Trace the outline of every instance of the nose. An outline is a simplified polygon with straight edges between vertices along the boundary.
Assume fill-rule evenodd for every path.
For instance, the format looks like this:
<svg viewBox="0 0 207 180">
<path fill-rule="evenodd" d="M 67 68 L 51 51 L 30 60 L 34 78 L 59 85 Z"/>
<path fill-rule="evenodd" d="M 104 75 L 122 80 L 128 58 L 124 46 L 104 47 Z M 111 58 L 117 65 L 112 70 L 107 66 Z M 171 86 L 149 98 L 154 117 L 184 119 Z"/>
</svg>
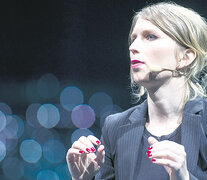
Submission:
<svg viewBox="0 0 207 180">
<path fill-rule="evenodd" d="M 139 53 L 139 49 L 138 51 L 139 46 L 138 39 L 135 39 L 131 44 L 129 47 L 129 51 L 134 54 Z"/>
</svg>

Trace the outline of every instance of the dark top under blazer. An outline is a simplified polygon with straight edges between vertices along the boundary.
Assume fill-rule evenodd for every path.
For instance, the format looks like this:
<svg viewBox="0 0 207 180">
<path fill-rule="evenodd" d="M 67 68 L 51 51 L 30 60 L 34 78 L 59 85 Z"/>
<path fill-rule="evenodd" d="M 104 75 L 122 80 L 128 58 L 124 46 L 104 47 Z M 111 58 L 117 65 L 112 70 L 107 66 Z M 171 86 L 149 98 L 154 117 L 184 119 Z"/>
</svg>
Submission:
<svg viewBox="0 0 207 180">
<path fill-rule="evenodd" d="M 147 107 L 147 103 L 146 101 L 141 104 L 121 113 L 114 114 L 106 118 L 104 126 L 102 130 L 102 135 L 101 140 L 105 147 L 105 162 L 98 173 L 95 177 L 96 180 L 105 179 L 128 180 L 136 180 L 137 175 L 139 166 L 139 157 L 141 150 L 139 150 L 139 146 L 142 138 L 146 121 Z M 181 143 L 185 148 L 187 155 L 187 167 L 190 174 L 190 179 L 192 180 L 196 179 L 203 180 L 207 180 L 207 100 L 205 99 L 197 98 L 196 100 L 190 101 L 187 103 L 184 109 L 182 122 L 181 127 Z"/>
</svg>

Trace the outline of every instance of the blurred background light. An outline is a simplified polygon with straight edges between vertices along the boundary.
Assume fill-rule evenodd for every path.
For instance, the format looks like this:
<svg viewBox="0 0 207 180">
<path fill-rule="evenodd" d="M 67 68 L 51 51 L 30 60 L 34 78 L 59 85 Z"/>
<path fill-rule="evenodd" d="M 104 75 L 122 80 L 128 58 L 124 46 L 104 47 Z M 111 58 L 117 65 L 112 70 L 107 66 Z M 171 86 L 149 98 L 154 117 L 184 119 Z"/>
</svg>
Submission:
<svg viewBox="0 0 207 180">
<path fill-rule="evenodd" d="M 11 139 L 14 138 L 14 139 L 16 138 L 20 138 L 24 132 L 24 123 L 23 121 L 19 116 L 15 115 L 7 115 L 6 118 L 6 122 L 7 120 L 6 126 L 3 131 L 3 132 L 7 138 Z"/>
<path fill-rule="evenodd" d="M 49 74 L 45 74 L 38 80 L 37 85 L 37 90 L 40 96 L 47 99 L 50 98 L 55 97 L 58 93 L 60 88 L 60 84 L 58 79 L 57 78 L 54 74 L 48 73 Z"/>
<path fill-rule="evenodd" d="M 0 112 L 0 132 L 5 128 L 7 123 L 6 122 L 6 118 L 5 114 L 1 111 Z"/>
<path fill-rule="evenodd" d="M 109 106 L 107 105 L 112 105 L 113 103 L 112 98 L 107 94 L 103 92 L 98 92 L 94 94 L 90 97 L 90 98 L 88 102 L 88 103 L 94 110 L 97 117 L 100 117 L 100 114 L 104 107 Z"/>
<path fill-rule="evenodd" d="M 94 134 L 91 130 L 87 129 L 77 129 L 72 133 L 71 138 L 71 142 L 72 144 L 76 141 L 82 136 L 86 136 L 87 137 L 89 135 L 93 135 L 94 137 Z"/>
<path fill-rule="evenodd" d="M 92 126 L 95 121 L 95 115 L 94 110 L 88 105 L 84 104 L 76 106 L 72 111 L 72 114 L 71 115 L 72 121 L 75 126 L 79 128 L 88 128 Z"/>
<path fill-rule="evenodd" d="M 2 167 L 3 168 L 3 172 L 6 178 L 7 177 L 8 179 L 15 180 L 21 180 L 24 173 L 24 170 L 22 164 L 21 164 L 19 159 L 15 157 L 8 157 L 4 159 Z"/>
<path fill-rule="evenodd" d="M 12 114 L 12 110 L 11 110 L 10 106 L 3 102 L 0 102 L 0 111 L 1 111 L 5 114 L 7 115 Z"/>
<path fill-rule="evenodd" d="M 43 106 L 42 104 L 38 110 L 37 114 L 37 118 L 39 122 L 43 127 L 47 128 L 51 128 L 55 127 L 58 123 L 60 119 L 60 114 L 58 109 L 55 105 L 49 104 L 43 104 Z"/>
<path fill-rule="evenodd" d="M 65 88 L 64 88 L 61 93 L 60 96 L 60 103 L 63 107 L 64 108 L 67 110 L 71 111 L 73 108 L 79 104 L 82 104 L 84 100 L 83 94 L 81 90 L 77 87 L 73 86 L 69 86 Z"/>
<path fill-rule="evenodd" d="M 71 176 L 68 169 L 67 163 L 64 163 L 59 165 L 55 168 L 55 172 L 59 175 L 59 179 L 62 180 L 72 179 L 71 178 Z"/>
<path fill-rule="evenodd" d="M 6 147 L 4 143 L 0 141 L 0 162 L 5 158 L 6 154 Z"/>
<path fill-rule="evenodd" d="M 20 148 L 20 154 L 23 159 L 27 162 L 31 163 L 35 163 L 39 161 L 42 155 L 42 149 L 40 144 L 36 141 L 32 139 L 27 139 L 29 140 L 25 140 L 21 143 Z"/>
<path fill-rule="evenodd" d="M 37 103 L 32 103 L 34 104 L 30 104 L 27 109 L 26 112 L 26 119 L 29 125 L 35 128 L 37 128 L 41 127 L 41 126 L 37 118 L 37 114 L 39 107 L 40 109 L 41 104 Z"/>
<path fill-rule="evenodd" d="M 51 170 L 43 170 L 39 172 L 37 176 L 37 180 L 60 180 L 59 177 L 56 172 L 55 172 Z"/>
<path fill-rule="evenodd" d="M 66 154 L 66 150 L 64 145 L 61 141 L 57 140 L 48 140 L 43 146 L 43 155 L 45 159 L 49 162 L 54 164 L 55 163 L 60 163 L 64 161 L 65 159 Z"/>
</svg>

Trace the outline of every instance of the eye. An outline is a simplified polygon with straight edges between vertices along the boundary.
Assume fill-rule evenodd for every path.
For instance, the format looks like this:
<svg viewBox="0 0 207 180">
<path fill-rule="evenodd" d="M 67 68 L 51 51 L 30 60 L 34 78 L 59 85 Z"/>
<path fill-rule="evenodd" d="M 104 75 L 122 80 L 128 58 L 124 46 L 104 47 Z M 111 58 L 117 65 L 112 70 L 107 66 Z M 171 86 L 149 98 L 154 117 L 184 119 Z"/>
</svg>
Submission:
<svg viewBox="0 0 207 180">
<path fill-rule="evenodd" d="M 148 34 L 144 37 L 148 40 L 151 41 L 157 39 L 157 36 L 156 36 L 152 34 Z"/>
</svg>

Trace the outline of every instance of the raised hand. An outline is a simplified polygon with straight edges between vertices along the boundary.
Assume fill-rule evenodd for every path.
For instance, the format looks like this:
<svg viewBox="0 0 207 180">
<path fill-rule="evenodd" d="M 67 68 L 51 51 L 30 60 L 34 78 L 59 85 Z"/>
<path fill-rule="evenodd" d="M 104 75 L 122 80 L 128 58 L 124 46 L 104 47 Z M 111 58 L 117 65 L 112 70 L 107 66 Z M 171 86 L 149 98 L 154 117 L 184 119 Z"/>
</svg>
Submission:
<svg viewBox="0 0 207 180">
<path fill-rule="evenodd" d="M 148 157 L 151 159 L 154 164 L 158 164 L 164 166 L 170 177 L 170 180 L 189 180 L 189 174 L 187 168 L 186 157 L 186 153 L 184 148 L 185 147 L 181 145 L 172 141 L 165 140 L 163 141 L 158 142 L 155 138 L 149 136 L 148 141 L 150 145 L 150 146 L 147 153 Z"/>
<path fill-rule="evenodd" d="M 98 171 L 103 163 L 104 163 L 105 155 L 104 147 L 99 140 L 95 137 L 91 135 L 87 137 L 83 136 L 79 138 L 79 140 L 74 142 L 72 146 L 68 151 L 66 156 L 66 160 L 68 165 L 69 170 L 71 174 L 72 179 L 77 180 L 91 180 L 95 175 Z M 97 145 L 97 151 L 94 146 L 94 145 Z"/>
</svg>

